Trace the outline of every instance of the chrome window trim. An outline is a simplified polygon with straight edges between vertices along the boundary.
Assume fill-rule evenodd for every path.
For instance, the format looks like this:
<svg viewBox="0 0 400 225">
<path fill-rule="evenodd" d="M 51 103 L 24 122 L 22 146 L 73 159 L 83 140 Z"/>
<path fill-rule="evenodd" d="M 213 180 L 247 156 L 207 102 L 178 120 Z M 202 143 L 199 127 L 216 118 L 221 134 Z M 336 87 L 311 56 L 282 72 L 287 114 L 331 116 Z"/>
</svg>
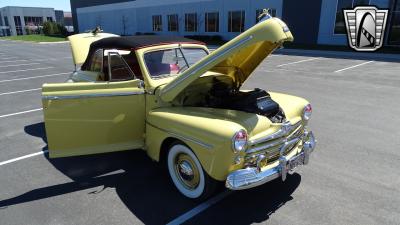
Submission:
<svg viewBox="0 0 400 225">
<path fill-rule="evenodd" d="M 185 80 L 193 74 L 196 73 L 204 67 L 212 63 L 218 58 L 226 54 L 232 50 L 233 49 L 237 48 L 241 45 L 252 39 L 254 37 L 251 35 L 247 37 L 247 38 L 240 41 L 234 45 L 226 49 L 218 54 L 213 56 L 211 60 L 210 58 L 206 63 L 190 73 L 189 73 L 185 76 L 178 76 L 178 78 L 176 78 L 176 83 L 172 83 L 169 87 L 167 86 L 161 90 L 161 94 L 164 94 Z"/>
<path fill-rule="evenodd" d="M 116 51 L 109 51 L 108 54 L 108 63 L 109 77 L 109 81 L 111 82 L 116 81 L 120 81 L 131 80 L 136 79 L 136 75 L 134 73 L 131 69 L 129 65 L 125 60 L 118 52 L 118 50 Z M 111 60 L 111 56 L 113 55 L 116 55 L 121 59 L 123 63 L 127 68 L 130 74 L 130 77 L 126 79 L 113 79 L 112 76 Z"/>
<path fill-rule="evenodd" d="M 189 137 L 175 133 L 176 132 L 169 131 L 165 129 L 159 127 L 152 124 L 147 121 L 146 122 L 147 124 L 151 126 L 167 133 L 171 135 L 172 136 L 188 141 L 192 142 L 201 146 L 209 150 L 211 150 L 213 147 L 213 145 L 206 143 L 203 142 L 197 139 Z"/>
<path fill-rule="evenodd" d="M 103 97 L 112 97 L 123 96 L 138 95 L 143 94 L 145 93 L 144 89 L 143 91 L 130 92 L 126 92 L 106 93 L 99 93 L 89 94 L 69 95 L 54 95 L 42 96 L 42 99 L 47 100 L 53 100 L 72 99 L 90 98 Z"/>
</svg>

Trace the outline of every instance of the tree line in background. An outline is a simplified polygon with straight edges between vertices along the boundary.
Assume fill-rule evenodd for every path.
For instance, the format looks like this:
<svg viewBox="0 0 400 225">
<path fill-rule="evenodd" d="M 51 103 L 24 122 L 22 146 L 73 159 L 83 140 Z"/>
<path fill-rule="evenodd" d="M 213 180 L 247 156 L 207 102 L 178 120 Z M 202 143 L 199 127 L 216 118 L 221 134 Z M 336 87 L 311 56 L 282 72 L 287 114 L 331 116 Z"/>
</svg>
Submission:
<svg viewBox="0 0 400 225">
<path fill-rule="evenodd" d="M 64 37 L 68 36 L 68 32 L 66 28 L 62 25 L 55 22 L 49 21 L 45 21 L 42 26 L 28 25 L 25 27 L 26 33 L 27 34 L 43 34 L 47 36 L 51 36 Z"/>
</svg>

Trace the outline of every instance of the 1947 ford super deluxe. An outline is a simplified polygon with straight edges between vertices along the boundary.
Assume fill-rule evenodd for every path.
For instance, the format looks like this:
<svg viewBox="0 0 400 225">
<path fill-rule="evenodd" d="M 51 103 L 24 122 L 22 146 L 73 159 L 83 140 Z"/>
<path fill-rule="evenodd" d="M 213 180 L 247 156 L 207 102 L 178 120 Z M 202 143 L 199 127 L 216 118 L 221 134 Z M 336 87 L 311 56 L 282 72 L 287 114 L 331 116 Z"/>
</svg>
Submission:
<svg viewBox="0 0 400 225">
<path fill-rule="evenodd" d="M 75 64 L 80 66 L 65 83 L 44 84 L 42 90 L 43 109 L 50 157 L 61 157 L 139 149 L 143 149 L 154 161 L 165 162 L 173 183 L 182 194 L 192 199 L 204 199 L 211 195 L 219 182 L 223 181 L 228 189 L 239 190 L 257 186 L 277 178 L 284 180 L 299 165 L 307 164 L 315 145 L 313 133 L 306 128 L 312 112 L 310 103 L 302 98 L 279 93 L 267 92 L 261 89 L 247 90 L 239 89 L 261 62 L 284 42 L 294 40 L 286 24 L 279 19 L 269 17 L 262 21 L 211 53 L 202 42 L 177 37 L 145 36 L 123 37 L 105 33 L 86 33 L 74 35 L 69 37 Z"/>
</svg>

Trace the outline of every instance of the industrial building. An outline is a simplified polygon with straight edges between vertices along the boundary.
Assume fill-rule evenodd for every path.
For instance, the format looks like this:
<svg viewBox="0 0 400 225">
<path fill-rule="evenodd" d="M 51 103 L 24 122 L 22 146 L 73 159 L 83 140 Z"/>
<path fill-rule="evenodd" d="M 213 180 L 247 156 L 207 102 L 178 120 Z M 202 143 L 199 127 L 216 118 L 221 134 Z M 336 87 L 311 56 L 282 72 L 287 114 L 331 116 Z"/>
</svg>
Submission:
<svg viewBox="0 0 400 225">
<path fill-rule="evenodd" d="M 260 10 L 267 7 L 274 16 L 282 18 L 288 25 L 295 37 L 295 42 L 302 44 L 347 45 L 347 40 L 342 13 L 342 9 L 360 5 L 375 5 L 380 8 L 389 9 L 384 46 L 400 46 L 400 0 L 304 0 L 300 1 L 288 0 L 167 0 L 160 1 L 156 0 L 89 0 L 83 1 L 71 0 L 71 8 L 73 16 L 75 31 L 81 32 L 92 29 L 99 25 L 105 31 L 125 35 L 131 35 L 137 33 L 151 33 L 167 35 L 217 35 L 227 40 L 232 38 L 255 24 Z"/>
<path fill-rule="evenodd" d="M 69 32 L 73 32 L 72 17 L 71 12 L 65 12 L 61 10 L 55 10 L 52 8 L 30 7 L 8 6 L 6 7 L 0 8 L 0 36 L 26 35 L 30 30 L 34 30 L 43 25 L 44 22 L 49 21 L 56 22 L 61 24 L 65 26 Z"/>
<path fill-rule="evenodd" d="M 65 12 L 61 10 L 55 10 L 55 14 L 57 23 L 61 24 L 61 25 L 65 26 L 68 32 L 72 32 L 74 31 L 73 26 L 72 17 L 72 13 L 70 12 Z"/>
<path fill-rule="evenodd" d="M 26 28 L 31 27 L 37 27 L 42 25 L 46 21 L 56 21 L 54 9 L 52 8 L 27 7 L 26 7 L 9 6 L 0 8 L 0 36 L 26 35 Z"/>
</svg>

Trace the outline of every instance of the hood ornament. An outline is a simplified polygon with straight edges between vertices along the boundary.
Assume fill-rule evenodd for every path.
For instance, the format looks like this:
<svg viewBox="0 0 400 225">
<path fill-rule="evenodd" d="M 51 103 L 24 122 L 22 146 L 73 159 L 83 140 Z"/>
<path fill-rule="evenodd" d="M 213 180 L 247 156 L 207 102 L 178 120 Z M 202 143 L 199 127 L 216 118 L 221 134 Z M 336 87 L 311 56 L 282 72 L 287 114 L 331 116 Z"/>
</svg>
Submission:
<svg viewBox="0 0 400 225">
<path fill-rule="evenodd" d="M 259 22 L 262 22 L 266 20 L 271 18 L 272 17 L 269 13 L 269 9 L 263 9 L 262 12 L 258 17 Z"/>
</svg>

